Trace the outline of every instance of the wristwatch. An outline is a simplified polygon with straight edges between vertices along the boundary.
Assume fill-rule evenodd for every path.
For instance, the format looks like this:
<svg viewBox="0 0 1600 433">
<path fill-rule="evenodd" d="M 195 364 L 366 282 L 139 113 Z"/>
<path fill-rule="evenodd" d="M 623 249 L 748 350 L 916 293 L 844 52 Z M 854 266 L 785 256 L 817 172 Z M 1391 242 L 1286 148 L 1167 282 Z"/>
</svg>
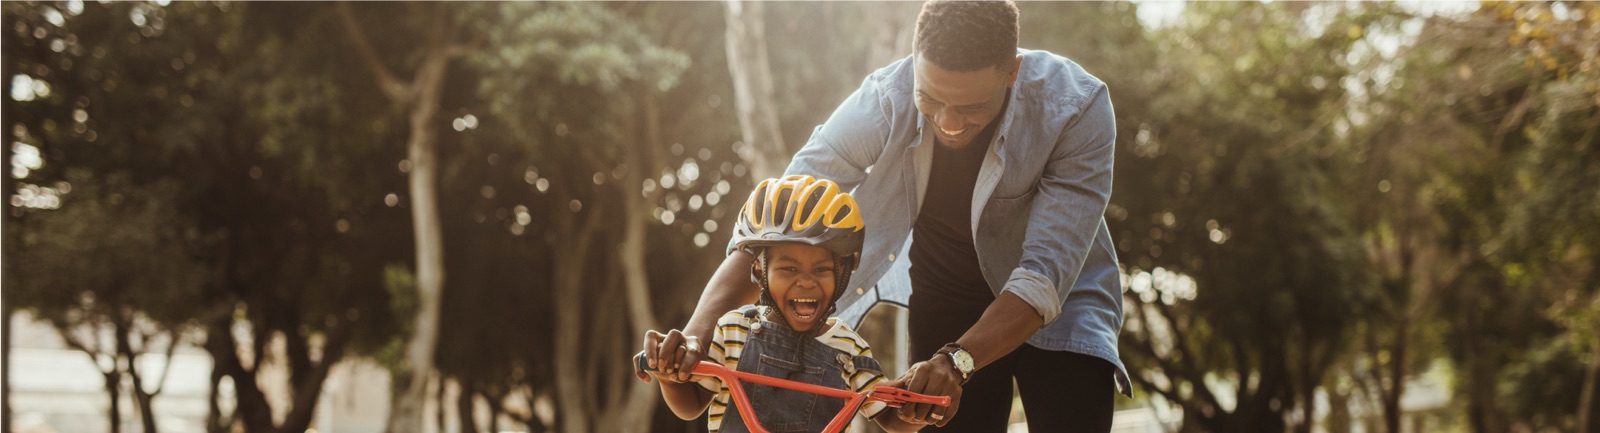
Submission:
<svg viewBox="0 0 1600 433">
<path fill-rule="evenodd" d="M 956 343 L 950 343 L 943 346 L 937 353 L 950 357 L 956 369 L 961 373 L 962 377 L 963 383 L 970 379 L 971 375 L 975 370 L 975 364 L 969 352 Z"/>
</svg>

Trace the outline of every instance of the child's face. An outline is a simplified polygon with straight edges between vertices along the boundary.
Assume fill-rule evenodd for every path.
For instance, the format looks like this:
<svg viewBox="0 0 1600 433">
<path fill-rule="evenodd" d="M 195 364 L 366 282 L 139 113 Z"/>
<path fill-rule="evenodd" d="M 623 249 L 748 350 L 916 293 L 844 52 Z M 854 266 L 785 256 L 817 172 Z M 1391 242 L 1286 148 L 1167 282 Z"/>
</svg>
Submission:
<svg viewBox="0 0 1600 433">
<path fill-rule="evenodd" d="M 797 331 L 809 331 L 826 319 L 823 315 L 828 309 L 836 288 L 836 271 L 833 255 L 824 248 L 802 244 L 783 244 L 768 248 L 768 289 L 778 308 L 792 328 Z"/>
</svg>

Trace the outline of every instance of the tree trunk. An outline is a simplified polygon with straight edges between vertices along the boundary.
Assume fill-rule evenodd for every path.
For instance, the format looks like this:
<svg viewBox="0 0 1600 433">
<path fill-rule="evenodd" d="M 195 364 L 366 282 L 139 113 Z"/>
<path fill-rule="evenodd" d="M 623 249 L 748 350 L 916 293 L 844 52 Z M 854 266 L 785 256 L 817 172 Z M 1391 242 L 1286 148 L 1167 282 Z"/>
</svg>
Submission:
<svg viewBox="0 0 1600 433">
<path fill-rule="evenodd" d="M 1300 383 L 1297 390 L 1302 419 L 1294 427 L 1295 433 L 1310 433 L 1312 426 L 1315 422 L 1315 391 L 1318 387 L 1320 375 L 1313 365 L 1314 361 L 1314 345 L 1307 343 L 1303 349 L 1304 353 L 1300 361 Z M 1308 338 L 1306 341 L 1313 341 Z"/>
<path fill-rule="evenodd" d="M 99 368 L 104 380 L 104 389 L 110 398 L 109 403 L 108 421 L 111 433 L 120 433 L 121 423 L 120 391 L 121 379 L 121 366 L 125 359 L 120 352 L 113 347 L 107 350 L 100 345 L 101 325 L 98 320 L 91 320 L 84 323 L 72 324 L 54 323 L 57 332 L 68 347 L 75 349 L 89 357 L 91 363 Z M 73 326 L 88 326 L 90 333 L 85 340 L 78 339 L 71 330 Z M 101 355 L 110 356 L 112 361 L 109 368 L 102 366 L 100 359 Z M 99 311 L 86 311 L 85 314 L 100 319 L 104 318 Z M 115 328 L 114 332 L 120 333 L 122 328 Z"/>
<path fill-rule="evenodd" d="M 213 322 L 209 330 L 205 346 L 214 361 L 213 368 L 214 374 L 226 375 L 231 378 L 235 389 L 235 405 L 234 414 L 229 418 L 243 421 L 245 432 L 264 432 L 273 430 L 271 410 L 265 396 L 256 383 L 255 371 L 244 368 L 238 355 L 237 344 L 231 333 L 232 316 L 226 315 Z M 231 426 L 234 421 L 228 421 L 225 426 Z"/>
<path fill-rule="evenodd" d="M 504 383 L 492 385 L 480 390 L 479 394 L 484 400 L 489 413 L 487 432 L 496 433 L 501 432 L 500 425 L 501 416 L 507 414 L 503 404 L 509 392 L 507 387 Z M 515 414 L 509 417 L 515 419 Z"/>
<path fill-rule="evenodd" d="M 557 258 L 554 304 L 562 307 L 556 309 L 555 379 L 558 395 L 562 396 L 562 402 L 558 403 L 558 430 L 567 433 L 589 433 L 589 417 L 582 402 L 588 402 L 590 394 L 583 385 L 582 377 L 584 368 L 581 364 L 580 357 L 584 343 L 582 339 L 583 289 L 582 260 Z M 577 241 L 579 249 L 570 251 L 587 253 L 588 243 L 593 242 L 592 235 L 584 234 Z"/>
<path fill-rule="evenodd" d="M 447 381 L 442 375 L 438 379 L 438 385 L 435 391 L 434 397 L 435 417 L 435 425 L 436 431 L 442 433 L 446 431 L 446 412 L 445 408 L 449 406 L 446 401 Z"/>
<path fill-rule="evenodd" d="M 1600 402 L 1596 395 L 1597 391 L 1597 383 L 1600 379 L 1600 354 L 1600 342 L 1591 342 L 1591 355 L 1586 370 L 1583 388 L 1578 407 L 1578 419 L 1576 433 L 1600 433 L 1600 421 L 1595 418 L 1600 415 Z"/>
<path fill-rule="evenodd" d="M 1468 372 L 1465 387 L 1468 399 L 1467 414 L 1470 428 L 1476 433 L 1487 433 L 1505 431 L 1498 428 L 1497 418 L 1494 414 L 1494 388 L 1492 369 L 1486 365 L 1488 361 L 1484 359 L 1480 350 L 1477 330 L 1472 318 L 1466 318 L 1468 323 L 1462 333 L 1465 340 L 1465 368 Z"/>
<path fill-rule="evenodd" d="M 639 186 L 645 173 L 659 173 L 660 159 L 657 154 L 661 148 L 658 110 L 654 97 L 646 92 L 640 98 L 642 102 L 643 127 L 638 145 L 622 145 L 632 157 L 627 163 L 638 167 L 615 191 L 623 203 L 624 226 L 622 242 L 618 245 L 617 258 L 623 282 L 624 296 L 631 326 L 620 341 L 622 351 L 616 359 L 624 359 L 638 349 L 635 339 L 642 337 L 647 330 L 657 329 L 659 324 L 653 309 L 654 303 L 650 295 L 649 272 L 646 263 L 648 226 L 653 220 L 651 211 L 663 189 L 659 188 L 643 198 L 628 189 Z M 654 402 L 659 399 L 655 384 L 634 380 L 630 376 L 617 378 L 624 381 L 620 386 L 626 390 L 619 406 L 606 407 L 605 413 L 621 416 L 617 418 L 608 415 L 604 418 L 618 420 L 621 428 L 628 429 L 648 425 L 656 406 Z M 608 356 L 590 368 L 603 369 L 611 364 L 613 358 Z M 595 317 L 602 317 L 604 312 L 595 312 Z"/>
<path fill-rule="evenodd" d="M 10 398 L 12 394 L 10 384 L 10 361 L 12 350 L 12 323 L 15 307 L 9 299 L 0 300 L 0 433 L 12 433 L 12 422 Z M 8 160 L 11 152 L 5 152 Z M 0 294 L 0 299 L 8 297 Z M 9 293 L 13 291 L 5 291 Z"/>
<path fill-rule="evenodd" d="M 120 401 L 119 386 L 121 379 L 120 373 L 113 367 L 112 371 L 102 373 L 105 380 L 105 388 L 109 397 L 109 406 L 108 415 L 109 429 L 110 433 L 120 433 L 121 424 L 120 411 Z"/>
<path fill-rule="evenodd" d="M 146 433 L 157 433 L 158 431 L 152 405 L 154 396 L 148 393 L 143 392 L 136 390 L 143 386 L 140 376 L 134 371 L 133 364 L 130 356 L 130 367 L 129 374 L 132 381 L 132 385 L 135 389 L 134 394 L 137 405 L 140 412 L 143 431 Z"/>
<path fill-rule="evenodd" d="M 750 165 L 751 178 L 758 180 L 782 175 L 791 156 L 782 136 L 776 109 L 775 90 L 767 52 L 764 25 L 764 5 L 760 2 L 730 0 L 726 2 L 726 47 L 729 68 L 735 91 L 735 106 L 740 124 L 744 145 L 739 151 L 741 158 Z"/>
<path fill-rule="evenodd" d="M 441 224 L 438 215 L 437 183 L 440 168 L 437 160 L 438 120 L 444 82 L 448 68 L 453 59 L 465 53 L 467 48 L 446 40 L 454 31 L 443 11 L 432 11 L 434 20 L 429 28 L 422 62 L 410 83 L 402 82 L 389 71 L 361 31 L 348 3 L 338 5 L 339 16 L 364 63 L 373 74 L 379 87 L 392 101 L 409 109 L 409 133 L 407 141 L 407 154 L 412 166 L 408 179 L 415 241 L 418 308 L 413 319 L 413 333 L 408 340 L 399 376 L 408 379 L 394 385 L 405 389 L 396 392 L 386 430 L 391 433 L 413 433 L 421 431 L 424 423 L 422 411 L 437 344 L 440 301 L 446 277 L 444 266 Z"/>
<path fill-rule="evenodd" d="M 502 412 L 499 398 L 500 400 L 504 395 L 491 395 L 499 393 L 492 393 L 486 392 L 482 394 L 488 406 L 489 411 L 488 428 L 488 433 L 497 433 L 501 431 L 499 427 L 499 422 Z"/>
<path fill-rule="evenodd" d="M 12 297 L 13 290 L 0 291 L 0 433 L 12 433 L 11 383 L 12 321 L 16 308 Z M 0 234 L 0 243 L 6 252 L 17 251 L 19 238 L 12 234 L 18 232 L 15 228 L 16 219 L 12 215 L 16 209 L 7 202 L 0 206 L 0 219 L 6 222 Z M 6 37 L 2 43 L 7 56 L 0 60 L 0 76 L 8 79 L 16 74 L 20 45 L 18 37 Z M 11 129 L 17 102 L 6 94 L 0 99 L 0 125 L 5 129 Z M 7 173 L 0 175 L 0 197 L 8 199 L 15 194 L 17 179 Z M 17 261 L 13 259 L 5 262 L 0 284 L 6 287 L 13 287 L 14 273 L 10 268 Z M 0 148 L 0 169 L 10 170 L 13 153 L 10 144 Z M 3 28 L 15 28 L 20 15 L 12 13 L 4 13 Z"/>
<path fill-rule="evenodd" d="M 1400 402 L 1404 392 L 1407 350 L 1409 343 L 1409 317 L 1402 316 L 1396 330 L 1396 343 L 1390 348 L 1391 356 L 1389 368 L 1389 387 L 1382 390 L 1384 418 L 1386 431 L 1390 433 L 1401 433 L 1402 412 Z"/>
<path fill-rule="evenodd" d="M 320 351 L 322 358 L 315 360 L 306 359 L 305 365 L 307 369 L 293 385 L 292 405 L 278 430 L 285 432 L 298 432 L 307 431 L 312 425 L 322 390 L 332 367 L 340 361 L 353 331 L 353 325 L 339 314 L 334 327 L 328 330 Z M 347 309 L 350 304 L 344 304 Z"/>
<path fill-rule="evenodd" d="M 152 406 L 153 395 L 146 392 L 143 387 L 143 381 L 138 369 L 138 358 L 140 354 L 133 350 L 130 341 L 131 326 L 119 317 L 115 325 L 116 352 L 118 357 L 126 360 L 124 369 L 130 380 L 135 402 L 140 414 L 144 433 L 158 433 Z"/>
<path fill-rule="evenodd" d="M 225 433 L 229 431 L 232 424 L 233 415 L 231 414 L 224 419 L 219 402 L 220 394 L 219 388 L 222 379 L 225 375 L 222 370 L 214 365 L 211 372 L 209 381 L 210 387 L 208 394 L 207 404 L 208 408 L 205 423 L 205 431 L 208 433 Z"/>
<path fill-rule="evenodd" d="M 624 219 L 623 238 L 618 248 L 618 260 L 623 278 L 628 312 L 634 336 L 642 336 L 647 330 L 656 329 L 659 323 L 654 313 L 649 284 L 649 275 L 645 260 L 647 249 L 647 227 L 653 220 L 652 211 L 664 188 L 657 188 L 642 198 L 629 189 L 639 186 L 644 177 L 659 172 L 660 162 L 659 152 L 661 148 L 659 118 L 659 111 L 653 96 L 646 91 L 640 96 L 643 128 L 637 145 L 623 144 L 624 150 L 630 158 L 628 164 L 636 166 L 615 191 L 622 199 Z"/>
<path fill-rule="evenodd" d="M 419 300 L 412 334 L 408 342 L 403 368 L 411 373 L 411 379 L 402 393 L 390 418 L 389 432 L 394 433 L 411 433 L 421 431 L 422 402 L 426 399 L 427 378 L 432 371 L 434 351 L 437 344 L 441 293 L 445 278 L 441 225 L 438 217 L 437 182 L 439 168 L 436 156 L 437 120 L 442 89 L 449 58 L 443 52 L 433 51 L 417 74 L 417 98 L 411 107 L 408 157 L 412 164 L 409 182 L 416 249 L 417 288 Z"/>
<path fill-rule="evenodd" d="M 1286 428 L 1284 414 L 1291 410 L 1293 399 L 1292 389 L 1293 379 L 1290 373 L 1284 345 L 1282 341 L 1272 341 L 1263 348 L 1260 357 L 1261 364 L 1260 369 L 1261 379 L 1255 392 L 1247 398 L 1241 394 L 1236 412 L 1241 423 L 1240 431 L 1281 432 Z M 1272 403 L 1277 400 L 1276 408 Z"/>
<path fill-rule="evenodd" d="M 587 433 L 591 431 L 589 411 L 592 392 L 584 384 L 585 372 L 589 366 L 583 365 L 582 355 L 587 344 L 583 339 L 583 317 L 587 312 L 583 295 L 587 265 L 592 248 L 599 238 L 598 225 L 603 219 L 600 211 L 601 203 L 593 203 L 596 208 L 581 226 L 574 222 L 579 216 L 563 214 L 556 226 L 565 233 L 572 233 L 556 250 L 568 252 L 553 257 L 555 269 L 552 305 L 557 305 L 555 323 L 554 369 L 557 395 L 561 396 L 557 404 L 557 428 L 564 433 Z"/>
<path fill-rule="evenodd" d="M 459 425 L 461 429 L 461 433 L 473 433 L 478 431 L 474 415 L 475 411 L 475 404 L 474 399 L 477 394 L 471 382 L 467 381 L 458 381 L 459 387 L 459 391 L 457 399 L 457 408 Z M 491 428 L 490 433 L 496 433 Z"/>
<path fill-rule="evenodd" d="M 1354 427 L 1350 410 L 1351 400 L 1350 395 L 1338 389 L 1330 389 L 1328 393 L 1329 410 L 1328 422 L 1324 425 L 1327 432 L 1338 432 L 1349 433 Z"/>
</svg>

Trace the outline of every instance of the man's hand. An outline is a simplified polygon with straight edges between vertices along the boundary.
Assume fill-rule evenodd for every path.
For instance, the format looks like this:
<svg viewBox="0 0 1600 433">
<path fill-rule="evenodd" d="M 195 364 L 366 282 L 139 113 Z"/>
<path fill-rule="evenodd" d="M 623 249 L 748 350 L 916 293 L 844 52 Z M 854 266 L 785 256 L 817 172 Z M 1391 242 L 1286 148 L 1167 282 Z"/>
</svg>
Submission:
<svg viewBox="0 0 1600 433">
<path fill-rule="evenodd" d="M 683 383 L 688 381 L 693 377 L 690 373 L 704 356 L 701 350 L 698 337 L 686 336 L 679 330 L 674 329 L 665 334 L 652 330 L 646 332 L 642 350 L 645 355 L 647 365 L 657 370 L 649 374 L 643 371 L 636 371 L 636 378 L 647 383 L 651 374 L 664 382 Z"/>
<path fill-rule="evenodd" d="M 951 398 L 950 406 L 944 407 L 927 404 L 908 404 L 900 408 L 898 415 L 903 422 L 918 424 L 929 424 L 942 427 L 954 417 L 960 404 L 963 378 L 948 355 L 936 354 L 932 359 L 914 364 L 898 381 L 903 381 L 908 391 L 933 396 L 947 396 Z"/>
</svg>

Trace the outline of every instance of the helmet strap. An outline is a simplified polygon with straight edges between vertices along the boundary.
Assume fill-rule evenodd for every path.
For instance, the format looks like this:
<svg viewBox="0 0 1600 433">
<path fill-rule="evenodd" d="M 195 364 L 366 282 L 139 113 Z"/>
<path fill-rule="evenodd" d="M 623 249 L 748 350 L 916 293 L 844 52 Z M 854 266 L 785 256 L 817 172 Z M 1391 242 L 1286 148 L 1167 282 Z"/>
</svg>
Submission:
<svg viewBox="0 0 1600 433">
<path fill-rule="evenodd" d="M 756 252 L 757 267 L 752 272 L 752 280 L 759 284 L 760 290 L 757 305 L 768 307 L 765 316 L 771 321 L 782 324 L 787 327 L 791 327 L 781 312 L 779 304 L 772 296 L 770 290 L 770 283 L 768 277 L 770 271 L 767 260 L 767 248 L 759 248 Z M 770 314 L 775 312 L 779 314 Z"/>
</svg>

